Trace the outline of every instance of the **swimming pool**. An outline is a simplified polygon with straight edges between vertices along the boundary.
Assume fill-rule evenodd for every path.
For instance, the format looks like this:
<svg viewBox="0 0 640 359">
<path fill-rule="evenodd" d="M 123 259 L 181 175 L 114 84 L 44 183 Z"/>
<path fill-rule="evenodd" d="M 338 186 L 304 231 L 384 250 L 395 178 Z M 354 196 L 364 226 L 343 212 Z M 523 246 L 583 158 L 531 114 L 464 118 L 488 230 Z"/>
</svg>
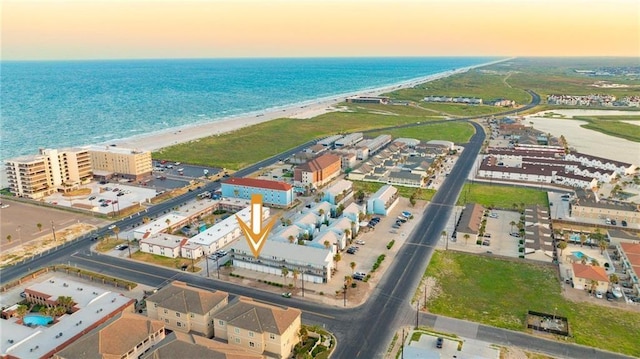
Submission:
<svg viewBox="0 0 640 359">
<path fill-rule="evenodd" d="M 580 251 L 575 251 L 571 253 L 576 257 L 576 258 L 581 259 L 585 256 L 586 256 L 585 254 Z"/>
<path fill-rule="evenodd" d="M 32 314 L 34 315 L 25 316 L 23 319 L 23 323 L 26 325 L 31 325 L 44 326 L 48 325 L 53 322 L 53 318 L 49 316 L 47 316 L 36 314 Z"/>
</svg>

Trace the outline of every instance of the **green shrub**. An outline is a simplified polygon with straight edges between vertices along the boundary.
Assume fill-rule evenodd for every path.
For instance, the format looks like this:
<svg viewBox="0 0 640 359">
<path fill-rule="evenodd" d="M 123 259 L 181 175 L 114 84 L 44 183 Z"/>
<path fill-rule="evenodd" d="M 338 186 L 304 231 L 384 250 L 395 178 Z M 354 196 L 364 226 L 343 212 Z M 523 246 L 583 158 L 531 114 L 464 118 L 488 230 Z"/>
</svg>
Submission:
<svg viewBox="0 0 640 359">
<path fill-rule="evenodd" d="M 391 249 L 393 246 L 395 242 L 395 240 L 391 240 L 387 245 L 387 247 L 386 245 L 387 249 Z"/>
</svg>

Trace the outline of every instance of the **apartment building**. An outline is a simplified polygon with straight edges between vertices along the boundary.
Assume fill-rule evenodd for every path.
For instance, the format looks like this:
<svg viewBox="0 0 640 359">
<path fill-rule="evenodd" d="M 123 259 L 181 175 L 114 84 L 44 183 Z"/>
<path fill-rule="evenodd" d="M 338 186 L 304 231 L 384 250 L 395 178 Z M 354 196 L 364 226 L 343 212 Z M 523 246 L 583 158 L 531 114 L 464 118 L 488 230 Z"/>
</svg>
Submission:
<svg viewBox="0 0 640 359">
<path fill-rule="evenodd" d="M 301 186 L 320 187 L 327 183 L 340 174 L 341 168 L 341 159 L 339 156 L 332 154 L 324 154 L 306 163 L 296 167 L 294 170 L 294 181 Z"/>
<path fill-rule="evenodd" d="M 228 293 L 220 291 L 210 291 L 188 286 L 183 282 L 174 281 L 161 289 L 146 299 L 147 305 L 147 314 L 149 318 L 155 319 L 161 321 L 169 329 L 185 333 L 194 332 L 209 338 L 213 337 L 214 333 L 213 318 L 214 313 L 218 311 L 228 303 Z"/>
<path fill-rule="evenodd" d="M 572 277 L 574 288 L 586 290 L 592 290 L 592 289 L 603 292 L 607 292 L 609 285 L 609 278 L 604 268 L 602 267 L 589 265 L 578 263 L 572 263 Z"/>
<path fill-rule="evenodd" d="M 188 240 L 186 237 L 163 233 L 156 233 L 140 240 L 140 250 L 143 252 L 167 257 L 172 258 L 176 258 L 180 256 L 182 247 Z"/>
<path fill-rule="evenodd" d="M 346 180 L 340 180 L 328 187 L 323 190 L 324 194 L 323 200 L 328 202 L 334 205 L 338 205 L 342 203 L 346 203 L 350 202 L 353 197 L 353 182 Z"/>
<path fill-rule="evenodd" d="M 294 308 L 283 308 L 257 302 L 245 297 L 241 297 L 226 308 L 215 314 L 215 326 L 216 338 L 226 340 L 229 344 L 243 348 L 251 352 L 263 354 L 270 358 L 289 358 L 293 348 L 299 341 L 298 332 L 301 326 L 301 311 Z"/>
<path fill-rule="evenodd" d="M 396 188 L 390 185 L 386 185 L 381 188 L 369 198 L 367 205 L 367 213 L 374 214 L 383 215 L 387 215 L 399 201 L 399 197 L 398 192 Z"/>
<path fill-rule="evenodd" d="M 480 228 L 485 208 L 477 204 L 470 203 L 466 204 L 456 224 L 456 236 L 457 240 L 463 239 L 466 243 L 469 239 L 475 242 L 478 238 Z"/>
<path fill-rule="evenodd" d="M 76 189 L 81 184 L 86 183 L 92 179 L 92 169 L 89 150 L 76 148 L 58 149 L 41 149 L 37 155 L 18 157 L 5 162 L 5 168 L 10 191 L 17 196 L 33 199 L 39 199 L 56 192 Z"/>
<path fill-rule="evenodd" d="M 196 335 L 177 332 L 172 332 L 166 336 L 164 340 L 139 358 L 144 359 L 174 359 L 179 358 L 198 359 L 202 358 L 215 359 L 266 359 L 263 355 L 250 352 L 241 348 L 228 344 Z"/>
<path fill-rule="evenodd" d="M 93 170 L 96 177 L 103 178 L 120 177 L 134 180 L 138 180 L 152 173 L 152 160 L 150 151 L 141 151 L 123 148 L 108 146 L 89 146 L 85 148 L 89 150 Z"/>
<path fill-rule="evenodd" d="M 165 338 L 165 331 L 162 322 L 129 312 L 123 312 L 118 316 L 87 334 L 84 335 L 66 348 L 54 355 L 54 359 L 99 358 L 137 359 L 146 352 Z"/>
<path fill-rule="evenodd" d="M 258 194 L 262 195 L 263 203 L 268 206 L 285 208 L 290 206 L 294 200 L 293 187 L 289 184 L 284 182 L 249 178 L 237 178 L 233 177 L 222 183 L 221 190 L 223 197 L 230 197 L 250 200 L 253 194 Z"/>
</svg>

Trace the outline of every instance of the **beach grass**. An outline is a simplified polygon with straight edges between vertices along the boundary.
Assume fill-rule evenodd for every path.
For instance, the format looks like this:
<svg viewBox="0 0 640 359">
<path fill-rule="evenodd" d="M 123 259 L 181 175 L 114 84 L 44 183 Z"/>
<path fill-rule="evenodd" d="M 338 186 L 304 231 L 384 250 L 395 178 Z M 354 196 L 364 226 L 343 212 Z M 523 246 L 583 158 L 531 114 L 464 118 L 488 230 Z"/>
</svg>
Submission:
<svg viewBox="0 0 640 359">
<path fill-rule="evenodd" d="M 500 98 L 510 99 L 521 105 L 529 103 L 531 99 L 530 95 L 520 87 L 510 85 L 511 73 L 490 73 L 481 69 L 477 69 L 469 71 L 415 86 L 411 88 L 397 90 L 384 95 L 399 100 L 409 100 L 417 102 L 421 102 L 425 96 L 432 95 L 436 95 L 458 97 L 470 97 L 481 98 L 484 103 Z M 489 108 L 492 106 L 476 106 Z"/>
<path fill-rule="evenodd" d="M 608 135 L 620 138 L 635 142 L 640 142 L 640 126 L 623 122 L 621 121 L 640 121 L 640 112 L 637 116 L 576 116 L 572 119 L 587 121 L 589 123 L 581 125 L 581 127 L 599 132 Z"/>
<path fill-rule="evenodd" d="M 375 136 L 382 134 L 388 134 L 395 138 L 405 137 L 417 139 L 421 141 L 438 140 L 445 140 L 460 144 L 467 143 L 475 132 L 474 128 L 471 124 L 464 122 L 448 122 L 446 123 L 436 123 L 413 127 L 383 130 L 368 133 L 368 135 Z"/>
<path fill-rule="evenodd" d="M 283 118 L 262 123 L 218 136 L 212 136 L 182 144 L 174 145 L 153 153 L 153 158 L 161 158 L 171 161 L 180 161 L 192 164 L 220 167 L 235 170 L 242 168 L 290 149 L 308 141 L 324 136 L 340 133 L 363 131 L 425 121 L 425 116 L 407 116 L 387 115 L 365 112 L 331 112 L 309 119 L 301 119 Z"/>
<path fill-rule="evenodd" d="M 435 190 L 427 189 L 420 189 L 411 187 L 407 187 L 394 185 L 398 190 L 398 194 L 402 197 L 409 198 L 415 193 L 417 193 L 416 200 L 420 200 L 429 201 L 432 199 L 436 192 Z M 372 194 L 374 193 L 383 186 L 387 183 L 370 182 L 362 181 L 353 181 L 353 191 L 357 192 L 361 190 L 366 194 Z"/>
<path fill-rule="evenodd" d="M 457 117 L 472 117 L 490 115 L 505 111 L 505 108 L 485 105 L 470 105 L 460 104 L 438 103 L 421 103 L 420 106 L 427 109 L 437 112 L 444 116 Z"/>
<path fill-rule="evenodd" d="M 481 256 L 450 251 L 435 251 L 424 276 L 436 278 L 438 295 L 428 301 L 427 308 L 432 313 L 448 316 L 512 330 L 527 331 L 525 319 L 529 310 L 558 315 L 568 318 L 571 336 L 567 340 L 580 344 L 636 356 L 640 355 L 640 348 L 637 344 L 637 333 L 640 333 L 640 313 L 587 303 L 576 303 L 564 298 L 561 293 L 561 287 L 556 270 L 553 266 L 497 259 L 493 257 Z"/>
<path fill-rule="evenodd" d="M 175 269 L 180 268 L 184 265 L 188 265 L 187 271 L 192 271 L 199 272 L 201 268 L 191 266 L 191 261 L 183 258 L 172 258 L 138 251 L 131 254 L 131 258 L 137 260 L 158 265 L 166 267 Z"/>
<path fill-rule="evenodd" d="M 540 189 L 524 187 L 497 185 L 493 184 L 465 183 L 458 199 L 457 205 L 464 205 L 470 203 L 476 203 L 486 207 L 506 209 L 513 209 L 515 204 L 519 206 L 523 203 L 525 206 L 532 205 L 540 205 L 544 207 L 548 207 L 548 198 L 545 190 Z"/>
</svg>

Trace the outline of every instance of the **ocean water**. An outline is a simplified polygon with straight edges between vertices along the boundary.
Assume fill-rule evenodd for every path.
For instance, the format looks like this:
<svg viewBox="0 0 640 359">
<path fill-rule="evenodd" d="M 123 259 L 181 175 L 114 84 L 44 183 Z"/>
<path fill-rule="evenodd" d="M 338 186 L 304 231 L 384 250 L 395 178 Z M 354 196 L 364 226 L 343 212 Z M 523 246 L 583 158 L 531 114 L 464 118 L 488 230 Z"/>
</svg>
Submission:
<svg viewBox="0 0 640 359">
<path fill-rule="evenodd" d="M 249 59 L 145 60 L 22 62 L 0 62 L 0 161 L 17 156 L 37 153 L 38 148 L 55 148 L 100 143 L 180 126 L 218 120 L 227 117 L 300 103 L 330 96 L 383 86 L 496 60 L 492 58 L 317 58 Z"/>
</svg>

